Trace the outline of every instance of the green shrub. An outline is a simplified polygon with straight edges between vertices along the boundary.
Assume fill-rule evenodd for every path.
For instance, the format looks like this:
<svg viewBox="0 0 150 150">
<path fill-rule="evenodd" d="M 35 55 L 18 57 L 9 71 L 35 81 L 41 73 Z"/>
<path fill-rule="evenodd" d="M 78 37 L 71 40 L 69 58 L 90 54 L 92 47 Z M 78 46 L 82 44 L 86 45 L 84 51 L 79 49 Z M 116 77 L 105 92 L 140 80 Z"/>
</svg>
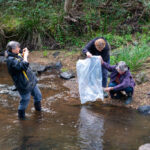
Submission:
<svg viewBox="0 0 150 150">
<path fill-rule="evenodd" d="M 143 62 L 147 61 L 146 60 L 150 55 L 150 46 L 144 43 L 141 43 L 141 45 L 133 46 L 126 47 L 121 49 L 119 52 L 116 56 L 111 56 L 111 64 L 115 64 L 120 61 L 125 61 L 132 71 L 134 71 L 138 69 L 142 66 Z"/>
</svg>

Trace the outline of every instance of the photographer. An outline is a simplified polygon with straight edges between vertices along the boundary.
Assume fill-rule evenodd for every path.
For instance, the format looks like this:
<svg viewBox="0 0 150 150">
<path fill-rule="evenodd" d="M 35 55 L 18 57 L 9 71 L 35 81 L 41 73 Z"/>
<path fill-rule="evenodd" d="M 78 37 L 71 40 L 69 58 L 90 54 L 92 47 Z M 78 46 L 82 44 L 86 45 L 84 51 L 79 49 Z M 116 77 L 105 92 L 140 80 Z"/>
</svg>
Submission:
<svg viewBox="0 0 150 150">
<path fill-rule="evenodd" d="M 10 41 L 6 46 L 7 50 L 5 54 L 6 56 L 6 60 L 9 74 L 10 74 L 17 89 L 20 95 L 21 100 L 18 108 L 18 117 L 21 119 L 25 118 L 25 111 L 27 107 L 30 100 L 31 94 L 34 98 L 34 106 L 37 111 L 41 111 L 41 102 L 42 96 L 40 91 L 37 85 L 37 79 L 36 77 L 29 66 L 28 58 L 29 52 L 27 48 L 25 48 L 24 47 L 22 55 L 20 52 L 20 45 L 18 42 L 14 41 Z"/>
</svg>

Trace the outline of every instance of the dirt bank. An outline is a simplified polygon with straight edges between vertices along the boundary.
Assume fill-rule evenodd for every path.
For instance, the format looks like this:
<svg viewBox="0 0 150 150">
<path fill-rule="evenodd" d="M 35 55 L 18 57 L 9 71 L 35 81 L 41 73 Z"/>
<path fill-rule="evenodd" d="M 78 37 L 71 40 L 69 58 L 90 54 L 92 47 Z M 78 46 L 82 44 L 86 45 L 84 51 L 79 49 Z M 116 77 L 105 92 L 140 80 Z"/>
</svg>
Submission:
<svg viewBox="0 0 150 150">
<path fill-rule="evenodd" d="M 61 51 L 62 50 L 58 51 L 47 51 L 46 54 L 46 55 L 41 51 L 35 51 L 30 53 L 29 60 L 30 62 L 34 62 L 42 64 L 56 63 L 54 62 L 61 61 L 63 65 L 62 71 L 63 70 L 71 70 L 76 71 L 76 61 L 81 58 L 80 53 L 81 52 L 75 52 L 69 51 L 71 52 L 65 51 Z M 105 99 L 103 103 L 105 104 L 109 104 L 113 105 L 129 107 L 133 108 L 137 108 L 142 105 L 150 105 L 150 98 L 147 94 L 149 91 L 150 93 L 150 88 L 149 82 L 148 82 L 137 85 L 136 85 L 134 94 L 133 98 L 134 98 L 132 103 L 126 106 L 123 101 L 117 100 L 113 100 L 110 98 Z M 73 95 L 75 97 L 79 97 L 77 80 L 75 77 L 75 79 L 67 80 L 63 85 L 70 89 L 71 95 Z M 148 59 L 145 63 L 140 71 L 143 70 L 147 75 L 150 80 L 150 59 Z M 74 101 L 73 99 L 66 102 L 66 103 L 74 105 L 74 104 L 76 105 L 80 104 L 80 101 L 75 99 Z M 56 52 L 57 52 L 58 56 L 55 56 Z M 96 103 L 100 103 L 102 102 L 98 102 Z"/>
</svg>

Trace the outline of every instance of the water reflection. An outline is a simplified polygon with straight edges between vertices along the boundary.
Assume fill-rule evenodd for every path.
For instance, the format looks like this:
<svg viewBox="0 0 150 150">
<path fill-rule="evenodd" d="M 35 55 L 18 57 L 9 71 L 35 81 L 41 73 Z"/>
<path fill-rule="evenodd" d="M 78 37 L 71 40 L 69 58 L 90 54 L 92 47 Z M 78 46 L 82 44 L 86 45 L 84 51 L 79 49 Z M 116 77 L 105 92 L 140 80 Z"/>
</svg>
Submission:
<svg viewBox="0 0 150 150">
<path fill-rule="evenodd" d="M 80 143 L 80 148 L 83 150 L 83 149 L 90 150 L 102 150 L 103 148 L 103 141 L 102 137 L 104 133 L 104 128 L 103 130 L 104 122 L 104 117 L 99 114 L 93 112 L 89 109 L 87 107 L 83 106 L 81 109 L 79 117 L 79 126 L 78 130 Z"/>
</svg>

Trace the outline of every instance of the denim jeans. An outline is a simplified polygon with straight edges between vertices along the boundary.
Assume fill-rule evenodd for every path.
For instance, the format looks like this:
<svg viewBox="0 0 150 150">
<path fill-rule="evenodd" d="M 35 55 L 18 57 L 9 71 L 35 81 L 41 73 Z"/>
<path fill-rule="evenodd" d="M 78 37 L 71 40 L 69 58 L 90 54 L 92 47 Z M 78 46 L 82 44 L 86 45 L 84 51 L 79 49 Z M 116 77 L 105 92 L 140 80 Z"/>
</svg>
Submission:
<svg viewBox="0 0 150 150">
<path fill-rule="evenodd" d="M 104 89 L 107 85 L 108 72 L 107 69 L 105 69 L 102 65 L 102 87 L 104 87 Z M 110 64 L 110 60 L 108 60 L 107 63 Z"/>
<path fill-rule="evenodd" d="M 133 88 L 132 87 L 128 87 L 126 88 L 125 88 L 121 90 L 112 90 L 114 94 L 115 93 L 116 93 L 120 91 L 125 91 L 127 93 L 125 94 L 132 93 L 133 95 Z M 109 82 L 109 87 L 113 87 L 117 85 L 119 85 L 115 82 L 111 82 L 110 84 Z"/>
<path fill-rule="evenodd" d="M 24 94 L 20 94 L 20 99 L 21 97 L 20 103 L 18 109 L 19 110 L 25 110 L 27 107 L 29 103 L 31 95 L 32 95 L 34 99 L 34 103 L 38 101 L 41 101 L 42 99 L 42 95 L 40 91 L 40 90 L 37 85 L 36 85 L 31 92 Z"/>
</svg>

